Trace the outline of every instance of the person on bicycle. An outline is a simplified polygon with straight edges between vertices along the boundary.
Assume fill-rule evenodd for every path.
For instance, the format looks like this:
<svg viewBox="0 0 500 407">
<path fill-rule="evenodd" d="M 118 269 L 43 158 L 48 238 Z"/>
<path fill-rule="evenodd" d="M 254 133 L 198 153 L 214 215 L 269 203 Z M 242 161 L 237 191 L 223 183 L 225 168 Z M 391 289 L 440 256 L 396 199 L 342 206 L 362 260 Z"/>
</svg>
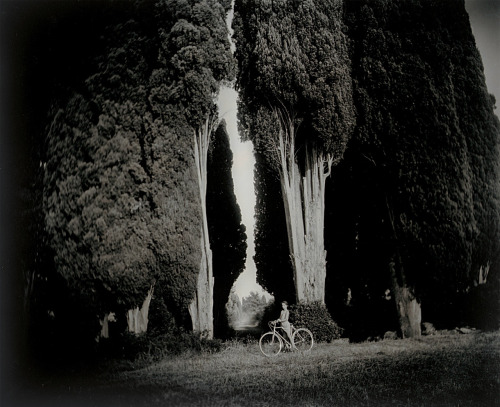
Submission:
<svg viewBox="0 0 500 407">
<path fill-rule="evenodd" d="M 280 314 L 280 316 L 278 320 L 274 321 L 275 323 L 279 323 L 282 325 L 281 326 L 288 336 L 288 337 L 291 343 L 292 340 L 291 331 L 289 320 L 288 322 L 289 316 L 288 305 L 287 301 L 283 301 L 282 304 L 282 310 Z"/>
</svg>

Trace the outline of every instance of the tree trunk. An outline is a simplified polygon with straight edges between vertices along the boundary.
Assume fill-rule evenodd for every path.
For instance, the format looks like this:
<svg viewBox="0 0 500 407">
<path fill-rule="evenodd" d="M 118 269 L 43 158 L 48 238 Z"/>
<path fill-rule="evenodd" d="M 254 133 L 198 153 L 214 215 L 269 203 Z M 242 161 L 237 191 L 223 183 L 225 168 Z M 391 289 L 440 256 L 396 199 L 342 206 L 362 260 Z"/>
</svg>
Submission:
<svg viewBox="0 0 500 407">
<path fill-rule="evenodd" d="M 142 308 L 137 307 L 133 309 L 128 310 L 127 314 L 126 314 L 129 332 L 139 334 L 147 331 L 148 321 L 149 308 L 152 298 L 154 290 L 154 283 L 150 289 L 146 298 L 143 303 Z"/>
<path fill-rule="evenodd" d="M 487 279 L 490 268 L 490 262 L 487 262 L 487 264 L 480 267 L 477 280 L 474 281 L 475 285 L 474 283 L 475 286 L 480 285 L 486 284 Z"/>
<path fill-rule="evenodd" d="M 409 287 L 406 282 L 406 278 L 400 253 L 398 246 L 398 235 L 396 229 L 394 214 L 392 206 L 386 194 L 386 205 L 391 226 L 394 237 L 396 248 L 396 254 L 393 259 L 389 262 L 389 268 L 395 299 L 401 332 L 403 338 L 412 338 L 421 336 L 421 305 L 415 295 L 413 288 Z"/>
<path fill-rule="evenodd" d="M 100 337 L 105 338 L 109 338 L 109 313 L 106 313 L 104 317 L 104 319 L 99 321 L 101 326 L 101 328 Z"/>
<path fill-rule="evenodd" d="M 193 300 L 189 306 L 189 312 L 192 320 L 193 330 L 202 334 L 209 338 L 213 338 L 213 288 L 214 284 L 212 258 L 212 254 L 210 246 L 208 227 L 206 204 L 207 176 L 207 164 L 208 150 L 211 131 L 210 121 L 207 117 L 204 127 L 195 131 L 194 136 L 194 150 L 200 196 L 202 217 L 201 234 L 201 247 L 202 253 L 196 291 Z"/>
<path fill-rule="evenodd" d="M 405 284 L 403 279 L 397 277 L 402 275 L 403 271 L 400 269 L 398 274 L 395 262 L 391 260 L 389 267 L 392 279 L 392 283 L 399 320 L 400 327 L 403 338 L 417 338 L 421 336 L 421 307 L 420 303 L 415 296 L 413 290 Z M 403 282 L 400 283 L 401 279 Z"/>
<path fill-rule="evenodd" d="M 295 128 L 292 119 L 285 124 L 282 119 L 278 142 L 278 154 L 282 192 L 286 217 L 289 247 L 293 268 L 297 301 L 313 302 L 318 300 L 324 304 L 326 272 L 326 251 L 324 247 L 324 238 L 325 182 L 330 173 L 333 160 L 318 152 L 315 147 L 306 148 L 306 155 L 304 176 L 301 176 L 299 167 L 296 159 L 294 139 Z M 325 173 L 325 164 L 328 169 Z"/>
<path fill-rule="evenodd" d="M 213 338 L 213 288 L 214 280 L 211 265 L 211 251 L 209 252 L 203 252 L 200 264 L 200 271 L 198 276 L 197 287 L 193 300 L 189 306 L 189 312 L 192 320 L 193 330 L 208 338 Z M 210 255 L 210 261 L 207 257 L 207 254 Z M 203 244 L 203 236 L 202 238 L 202 246 Z"/>
</svg>

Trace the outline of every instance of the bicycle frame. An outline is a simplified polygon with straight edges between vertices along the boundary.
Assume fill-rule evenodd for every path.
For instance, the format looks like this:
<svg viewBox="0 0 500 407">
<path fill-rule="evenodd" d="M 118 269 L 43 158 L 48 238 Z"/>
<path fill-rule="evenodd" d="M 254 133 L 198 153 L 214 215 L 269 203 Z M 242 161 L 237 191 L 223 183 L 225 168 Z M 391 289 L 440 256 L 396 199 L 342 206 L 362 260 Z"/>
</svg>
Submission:
<svg viewBox="0 0 500 407">
<path fill-rule="evenodd" d="M 282 326 L 278 326 L 278 324 L 274 324 L 270 322 L 269 321 L 268 325 L 273 333 L 274 334 L 278 336 L 284 341 L 285 345 L 289 346 L 291 349 L 293 346 L 291 342 L 291 337 L 288 341 L 285 337 L 286 336 L 288 337 L 288 333 L 287 335 L 282 335 L 279 331 L 278 333 L 278 329 L 280 329 L 284 331 L 284 329 Z M 295 329 L 291 323 L 290 325 L 290 332 L 292 336 L 295 330 Z"/>
<path fill-rule="evenodd" d="M 311 351 L 314 341 L 312 333 L 306 328 L 296 328 L 292 325 L 290 325 L 290 335 L 286 335 L 280 332 L 280 329 L 284 331 L 284 328 L 273 321 L 269 321 L 268 324 L 270 330 L 262 335 L 259 341 L 259 346 L 262 353 L 268 357 L 277 356 L 281 351 L 283 345 L 290 350 L 295 350 L 303 352 Z"/>
</svg>

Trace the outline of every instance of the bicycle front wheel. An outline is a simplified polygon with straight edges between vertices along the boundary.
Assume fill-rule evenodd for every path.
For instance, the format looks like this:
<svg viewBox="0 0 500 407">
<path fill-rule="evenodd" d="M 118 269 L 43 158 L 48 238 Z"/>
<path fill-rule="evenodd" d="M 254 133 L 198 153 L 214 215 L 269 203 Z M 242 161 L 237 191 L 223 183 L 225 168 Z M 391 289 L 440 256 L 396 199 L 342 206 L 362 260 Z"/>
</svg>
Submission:
<svg viewBox="0 0 500 407">
<path fill-rule="evenodd" d="M 259 343 L 260 349 L 263 354 L 268 357 L 272 357 L 277 355 L 280 353 L 282 346 L 282 342 L 280 337 L 272 332 L 268 332 L 261 336 Z"/>
<path fill-rule="evenodd" d="M 292 337 L 292 341 L 294 345 L 295 349 L 301 352 L 307 352 L 311 350 L 313 346 L 314 342 L 312 332 L 305 328 L 298 328 L 294 333 Z"/>
</svg>

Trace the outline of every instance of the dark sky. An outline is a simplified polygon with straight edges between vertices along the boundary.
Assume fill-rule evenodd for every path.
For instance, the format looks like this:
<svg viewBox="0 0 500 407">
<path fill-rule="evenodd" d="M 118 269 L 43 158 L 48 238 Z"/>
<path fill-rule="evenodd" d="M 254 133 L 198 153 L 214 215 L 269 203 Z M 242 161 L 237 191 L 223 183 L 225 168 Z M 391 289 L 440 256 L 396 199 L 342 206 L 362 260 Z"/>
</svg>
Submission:
<svg viewBox="0 0 500 407">
<path fill-rule="evenodd" d="M 498 107 L 500 104 L 500 0 L 466 0 L 465 3 L 470 19 L 473 33 L 476 39 L 476 44 L 481 54 L 485 70 L 486 82 L 489 92 L 495 95 L 497 102 L 497 108 L 495 111 L 498 116 L 499 111 Z"/>
</svg>

